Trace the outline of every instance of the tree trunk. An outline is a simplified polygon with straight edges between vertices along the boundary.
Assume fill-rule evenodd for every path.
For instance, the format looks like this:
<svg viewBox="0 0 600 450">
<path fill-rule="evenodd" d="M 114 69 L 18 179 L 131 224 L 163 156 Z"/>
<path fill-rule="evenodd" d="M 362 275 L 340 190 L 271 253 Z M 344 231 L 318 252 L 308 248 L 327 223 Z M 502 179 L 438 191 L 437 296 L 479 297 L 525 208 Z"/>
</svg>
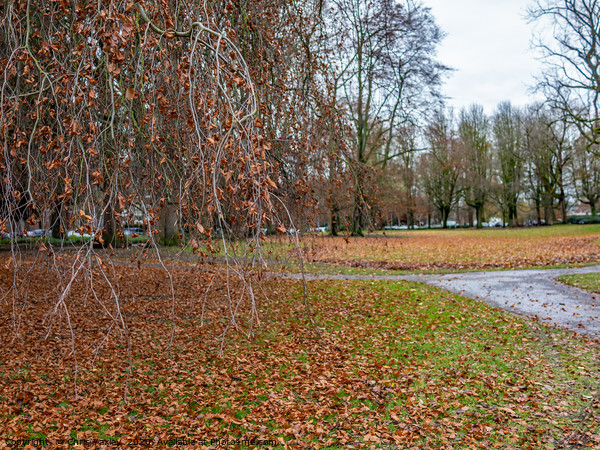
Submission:
<svg viewBox="0 0 600 450">
<path fill-rule="evenodd" d="M 410 210 L 408 211 L 407 224 L 407 228 L 412 229 L 414 229 L 414 211 Z"/>
<path fill-rule="evenodd" d="M 352 233 L 351 231 L 352 236 L 360 236 L 360 237 L 364 236 L 363 227 L 361 223 L 362 221 L 362 213 L 358 213 L 358 215 L 354 217 L 352 224 Z"/>
<path fill-rule="evenodd" d="M 440 209 L 440 211 L 442 215 L 442 226 L 445 230 L 447 227 L 447 223 L 450 210 L 450 208 L 448 207 L 444 207 Z"/>
<path fill-rule="evenodd" d="M 50 225 L 53 238 L 58 239 L 62 238 L 63 234 L 61 231 L 61 206 L 55 204 L 52 210 L 50 221 Z"/>
<path fill-rule="evenodd" d="M 111 245 L 115 248 L 117 243 L 116 227 L 116 223 L 114 215 L 114 210 L 112 205 L 108 205 L 105 209 L 103 217 L 102 240 L 102 245 L 107 246 Z"/>
<path fill-rule="evenodd" d="M 553 222 L 553 208 L 550 206 L 545 206 L 544 209 L 545 224 L 547 225 L 551 225 Z"/>
<path fill-rule="evenodd" d="M 564 193 L 563 193 L 560 198 L 559 200 L 561 213 L 562 217 L 562 223 L 565 224 L 567 223 L 567 216 L 566 203 L 566 199 Z"/>
<path fill-rule="evenodd" d="M 331 217 L 331 236 L 338 236 L 338 220 L 339 220 L 336 214 L 332 212 Z"/>
<path fill-rule="evenodd" d="M 518 225 L 518 213 L 516 205 L 510 205 L 509 208 L 509 214 L 508 221 L 510 226 L 513 227 L 517 227 Z"/>
<path fill-rule="evenodd" d="M 159 232 L 159 241 L 166 245 L 171 245 L 178 232 L 177 221 L 178 223 L 177 210 L 174 205 L 169 203 L 162 208 L 160 212 L 160 216 L 156 227 Z"/>
<path fill-rule="evenodd" d="M 355 196 L 354 213 L 352 223 L 352 230 L 351 234 L 354 236 L 363 236 L 364 218 L 363 219 L 364 214 L 362 208 L 360 190 L 358 186 Z"/>
<path fill-rule="evenodd" d="M 482 228 L 482 206 L 479 206 L 479 205 L 475 207 L 476 218 L 477 222 L 477 229 Z"/>
<path fill-rule="evenodd" d="M 111 200 L 111 196 L 110 187 L 107 179 L 103 185 L 105 194 L 103 202 L 104 210 L 102 221 L 103 226 L 101 236 L 102 240 L 101 244 L 106 247 L 110 245 L 117 247 L 116 222 L 114 213 L 115 209 L 115 205 Z"/>
</svg>

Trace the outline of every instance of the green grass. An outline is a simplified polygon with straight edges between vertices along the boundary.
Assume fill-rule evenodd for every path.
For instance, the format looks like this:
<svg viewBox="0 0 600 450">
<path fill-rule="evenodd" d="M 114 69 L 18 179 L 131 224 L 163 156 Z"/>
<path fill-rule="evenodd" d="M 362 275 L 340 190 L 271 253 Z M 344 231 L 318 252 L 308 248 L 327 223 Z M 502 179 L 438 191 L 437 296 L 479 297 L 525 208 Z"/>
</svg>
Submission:
<svg viewBox="0 0 600 450">
<path fill-rule="evenodd" d="M 416 283 L 368 282 L 336 283 L 328 282 L 315 284 L 314 295 L 318 298 L 330 298 L 328 312 L 319 312 L 319 321 L 326 330 L 337 330 L 352 349 L 353 354 L 373 369 L 370 375 L 378 385 L 396 384 L 405 386 L 400 397 L 391 396 L 384 406 L 387 411 L 406 411 L 408 398 L 420 404 L 423 410 L 439 411 L 433 415 L 440 421 L 463 407 L 472 413 L 461 424 L 465 430 L 477 424 L 493 424 L 498 421 L 514 431 L 514 436 L 524 443 L 530 439 L 530 428 L 543 429 L 545 434 L 558 442 L 564 436 L 563 429 L 578 428 L 578 414 L 592 405 L 592 398 L 598 399 L 600 367 L 597 357 L 598 347 L 560 331 L 520 319 L 481 303 Z M 492 433 L 491 441 L 507 445 L 514 442 L 505 435 Z M 339 314 L 332 311 L 349 308 L 350 312 Z M 596 422 L 593 428 L 597 434 L 600 430 Z M 409 376 L 402 376 L 408 368 Z M 554 412 L 540 414 L 544 410 Z"/>
<path fill-rule="evenodd" d="M 304 263 L 304 273 L 311 274 L 344 275 L 400 276 L 407 275 L 430 274 L 445 274 L 490 271 L 523 270 L 533 270 L 552 269 L 575 268 L 593 266 L 599 263 L 557 264 L 559 265 L 523 267 L 512 268 L 508 267 L 504 268 L 468 269 L 444 270 L 393 270 L 359 267 L 320 263 Z M 301 271 L 298 265 L 291 261 L 285 268 L 294 273 L 300 273 Z"/>
<path fill-rule="evenodd" d="M 486 428 L 488 445 L 527 445 L 555 447 L 565 440 L 566 430 L 573 430 L 574 435 L 599 432 L 598 423 L 582 418 L 598 398 L 600 368 L 598 361 L 598 347 L 565 332 L 521 319 L 481 303 L 417 283 L 369 282 L 327 282 L 310 282 L 312 300 L 317 312 L 317 321 L 327 335 L 348 350 L 347 358 L 336 371 L 338 376 L 368 380 L 368 385 L 387 394 L 382 397 L 357 396 L 357 392 L 338 391 L 335 401 L 339 408 L 360 411 L 365 407 L 370 411 L 364 417 L 397 432 L 397 420 L 423 425 L 432 421 L 439 424 L 414 442 L 436 446 L 448 442 L 448 437 L 454 435 L 461 437 L 456 443 L 460 448 L 477 427 Z M 319 371 L 320 359 L 308 351 L 295 355 L 288 366 L 275 371 L 283 381 L 280 390 L 287 394 L 295 388 L 285 382 L 292 367 L 300 374 L 308 368 Z M 326 431 L 344 427 L 344 419 L 322 420 L 325 415 L 313 417 Z M 309 404 L 318 400 L 307 395 L 302 402 Z M 283 356 L 275 353 L 272 358 L 279 361 Z"/>
<path fill-rule="evenodd" d="M 588 273 L 584 274 L 564 275 L 557 278 L 562 282 L 568 284 L 572 286 L 591 291 L 596 293 L 600 293 L 600 273 Z"/>
<path fill-rule="evenodd" d="M 561 225 L 534 227 L 512 228 L 472 228 L 441 229 L 437 228 L 431 229 L 403 230 L 394 230 L 376 231 L 374 234 L 380 235 L 395 236 L 418 234 L 449 235 L 462 235 L 476 237 L 490 237 L 517 238 L 536 238 L 552 236 L 582 236 L 594 234 L 600 234 L 600 224 L 584 225 L 561 224 Z"/>
<path fill-rule="evenodd" d="M 3 239 L 0 240 L 0 246 L 9 246 L 14 243 L 20 246 L 29 247 L 39 247 L 41 243 L 48 244 L 55 246 L 72 245 L 77 246 L 89 242 L 91 238 L 87 237 L 65 237 L 64 239 L 50 238 L 19 238 L 15 240 Z"/>
<path fill-rule="evenodd" d="M 26 247 L 29 246 L 39 246 L 41 243 L 48 244 L 55 246 L 72 245 L 77 246 L 88 242 L 92 239 L 89 237 L 76 237 L 54 238 L 19 238 L 15 240 L 5 239 L 0 239 L 0 246 L 10 246 L 12 242 Z M 124 238 L 127 243 L 134 244 L 144 243 L 148 241 L 148 236 L 138 236 L 134 238 L 130 237 Z"/>
</svg>

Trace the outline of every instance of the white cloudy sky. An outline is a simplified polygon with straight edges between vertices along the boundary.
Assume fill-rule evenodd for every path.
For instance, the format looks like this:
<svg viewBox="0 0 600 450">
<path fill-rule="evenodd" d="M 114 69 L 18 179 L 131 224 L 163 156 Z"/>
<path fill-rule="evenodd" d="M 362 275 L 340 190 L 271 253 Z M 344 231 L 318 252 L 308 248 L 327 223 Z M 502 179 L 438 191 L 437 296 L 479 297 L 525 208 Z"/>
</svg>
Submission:
<svg viewBox="0 0 600 450">
<path fill-rule="evenodd" d="M 448 78 L 443 91 L 450 98 L 448 103 L 458 109 L 473 103 L 480 103 L 489 114 L 494 111 L 499 101 L 510 100 L 516 105 L 524 105 L 537 98 L 527 90 L 534 82 L 534 77 L 540 70 L 540 63 L 536 59 L 536 52 L 529 47 L 535 28 L 524 19 L 526 6 L 531 2 L 527 0 L 423 0 L 424 5 L 429 6 L 438 23 L 447 34 L 439 50 L 439 58 L 443 63 L 457 69 Z"/>
</svg>

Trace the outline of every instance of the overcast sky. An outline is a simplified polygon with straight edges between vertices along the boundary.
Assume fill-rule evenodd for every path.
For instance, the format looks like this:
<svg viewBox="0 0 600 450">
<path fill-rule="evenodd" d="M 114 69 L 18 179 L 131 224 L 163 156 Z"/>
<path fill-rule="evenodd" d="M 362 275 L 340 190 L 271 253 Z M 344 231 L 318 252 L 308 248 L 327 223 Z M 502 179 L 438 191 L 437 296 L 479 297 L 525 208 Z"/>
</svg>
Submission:
<svg viewBox="0 0 600 450">
<path fill-rule="evenodd" d="M 488 113 L 492 113 L 498 103 L 504 100 L 510 100 L 513 104 L 521 106 L 534 101 L 537 97 L 528 92 L 528 88 L 534 84 L 534 76 L 540 72 L 540 63 L 536 59 L 536 53 L 529 48 L 534 29 L 524 18 L 526 6 L 532 2 L 525 0 L 423 0 L 424 5 L 429 6 L 438 24 L 447 34 L 439 50 L 439 58 L 441 62 L 456 69 L 448 78 L 443 91 L 449 98 L 448 103 L 457 109 L 475 103 L 482 104 Z"/>
</svg>

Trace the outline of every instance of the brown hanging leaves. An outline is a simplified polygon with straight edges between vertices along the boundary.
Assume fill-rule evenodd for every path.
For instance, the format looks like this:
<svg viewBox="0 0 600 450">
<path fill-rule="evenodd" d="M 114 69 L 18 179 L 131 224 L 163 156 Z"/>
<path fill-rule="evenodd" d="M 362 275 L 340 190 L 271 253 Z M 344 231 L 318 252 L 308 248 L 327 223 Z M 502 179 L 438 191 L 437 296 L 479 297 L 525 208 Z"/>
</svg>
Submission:
<svg viewBox="0 0 600 450">
<path fill-rule="evenodd" d="M 125 91 L 125 95 L 126 99 L 131 101 L 132 100 L 136 99 L 139 95 L 138 93 L 131 88 L 128 87 Z"/>
<path fill-rule="evenodd" d="M 127 201 L 125 197 L 119 192 L 117 195 L 118 197 L 118 201 L 119 209 L 122 210 L 123 210 L 125 206 Z"/>
</svg>

